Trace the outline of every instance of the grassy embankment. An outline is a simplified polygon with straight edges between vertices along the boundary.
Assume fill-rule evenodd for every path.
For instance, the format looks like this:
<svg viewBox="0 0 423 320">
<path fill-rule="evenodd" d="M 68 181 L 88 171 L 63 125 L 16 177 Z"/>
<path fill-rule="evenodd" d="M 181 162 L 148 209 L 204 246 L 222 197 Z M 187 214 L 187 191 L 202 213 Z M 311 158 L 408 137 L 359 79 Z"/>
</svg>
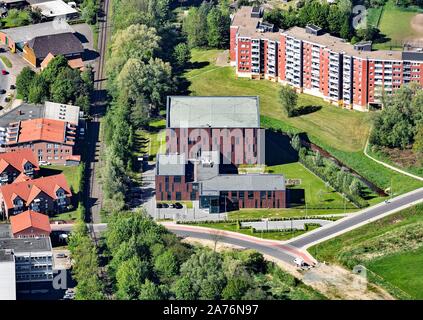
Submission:
<svg viewBox="0 0 423 320">
<path fill-rule="evenodd" d="M 363 264 L 368 270 L 369 280 L 386 288 L 390 293 L 399 298 L 410 299 L 423 299 L 423 206 L 421 204 L 382 219 L 310 248 L 309 252 L 319 260 L 343 265 L 351 269 L 358 264 Z"/>
</svg>

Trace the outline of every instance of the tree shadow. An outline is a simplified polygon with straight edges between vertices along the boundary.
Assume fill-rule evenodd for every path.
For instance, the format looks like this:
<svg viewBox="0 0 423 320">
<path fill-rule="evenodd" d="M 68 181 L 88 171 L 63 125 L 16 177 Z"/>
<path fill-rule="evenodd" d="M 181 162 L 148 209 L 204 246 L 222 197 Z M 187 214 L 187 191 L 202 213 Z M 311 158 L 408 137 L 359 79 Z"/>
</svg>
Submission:
<svg viewBox="0 0 423 320">
<path fill-rule="evenodd" d="M 300 116 L 310 114 L 318 111 L 322 109 L 322 106 L 318 105 L 308 105 L 304 106 L 298 106 L 294 113 L 294 117 L 296 116 Z"/>
<path fill-rule="evenodd" d="M 277 132 L 270 130 L 266 130 L 265 137 L 265 165 L 270 166 L 282 164 L 293 163 L 298 161 L 298 155 L 297 151 L 292 148 L 290 141 L 291 140 L 288 135 Z"/>
</svg>

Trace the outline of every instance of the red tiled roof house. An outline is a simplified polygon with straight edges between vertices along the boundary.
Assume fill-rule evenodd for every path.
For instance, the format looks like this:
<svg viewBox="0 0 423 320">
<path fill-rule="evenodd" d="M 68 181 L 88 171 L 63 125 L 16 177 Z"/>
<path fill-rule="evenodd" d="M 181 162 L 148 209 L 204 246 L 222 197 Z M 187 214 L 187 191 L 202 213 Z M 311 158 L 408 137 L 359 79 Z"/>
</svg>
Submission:
<svg viewBox="0 0 423 320">
<path fill-rule="evenodd" d="M 0 153 L 0 184 L 2 185 L 11 183 L 15 181 L 22 181 L 26 180 L 31 179 L 37 176 L 39 171 L 39 167 L 38 162 L 31 149 L 19 149 L 14 152 Z"/>
<path fill-rule="evenodd" d="M 14 237 L 17 238 L 43 237 L 48 237 L 51 232 L 51 228 L 48 215 L 47 215 L 30 210 L 24 212 L 10 218 L 12 232 Z"/>
<path fill-rule="evenodd" d="M 48 214 L 50 213 L 67 211 L 67 207 L 70 203 L 71 191 L 63 174 L 49 176 L 27 181 L 16 182 L 12 184 L 6 185 L 0 187 L 0 211 L 3 217 L 7 218 L 25 211 L 29 209 L 34 211 Z"/>
<path fill-rule="evenodd" d="M 29 148 L 32 150 L 39 161 L 46 161 L 57 164 L 65 164 L 69 161 L 80 162 L 80 156 L 73 154 L 76 138 L 76 125 L 64 121 L 43 118 L 39 119 L 34 119 L 11 123 L 7 129 L 5 151 L 14 152 L 22 148 Z"/>
</svg>

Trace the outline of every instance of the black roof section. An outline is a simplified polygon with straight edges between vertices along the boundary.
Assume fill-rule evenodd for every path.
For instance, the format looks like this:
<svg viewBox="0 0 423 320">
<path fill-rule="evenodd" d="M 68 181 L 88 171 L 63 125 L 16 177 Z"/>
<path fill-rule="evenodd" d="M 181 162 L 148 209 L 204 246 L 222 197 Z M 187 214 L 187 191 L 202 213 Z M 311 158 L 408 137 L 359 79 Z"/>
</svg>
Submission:
<svg viewBox="0 0 423 320">
<path fill-rule="evenodd" d="M 28 42 L 28 46 L 33 49 L 35 55 L 37 59 L 44 59 L 50 52 L 54 55 L 67 55 L 71 54 L 82 53 L 84 49 L 79 39 L 72 33 L 68 32 L 69 33 L 64 33 L 44 36 L 36 37 L 32 39 Z"/>
</svg>

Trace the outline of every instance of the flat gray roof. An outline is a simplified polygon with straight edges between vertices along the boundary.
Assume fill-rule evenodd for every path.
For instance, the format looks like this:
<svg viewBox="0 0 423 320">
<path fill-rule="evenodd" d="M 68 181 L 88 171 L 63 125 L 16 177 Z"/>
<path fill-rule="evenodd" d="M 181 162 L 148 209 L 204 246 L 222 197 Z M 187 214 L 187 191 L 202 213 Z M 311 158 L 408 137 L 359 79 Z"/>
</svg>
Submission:
<svg viewBox="0 0 423 320">
<path fill-rule="evenodd" d="M 13 254 L 5 252 L 7 251 L 2 249 L 0 251 L 0 262 L 9 262 L 14 261 L 14 257 Z"/>
<path fill-rule="evenodd" d="M 8 127 L 10 123 L 22 121 L 32 119 L 42 118 L 44 114 L 44 105 L 38 105 L 23 103 L 18 107 L 0 116 L 0 127 Z"/>
<path fill-rule="evenodd" d="M 219 175 L 213 178 L 201 182 L 202 186 L 202 192 L 219 191 L 264 191 L 285 190 L 285 183 L 283 175 L 263 174 L 229 174 L 227 175 Z"/>
<path fill-rule="evenodd" d="M 49 119 L 65 121 L 71 123 L 78 124 L 79 120 L 80 107 L 72 105 L 63 104 L 46 101 L 44 109 L 44 117 Z"/>
<path fill-rule="evenodd" d="M 12 249 L 15 253 L 40 252 L 44 252 L 52 250 L 50 238 L 46 237 L 44 238 L 18 238 L 0 239 L 0 249 Z"/>
<path fill-rule="evenodd" d="M 10 238 L 12 237 L 11 232 L 10 224 L 2 224 L 4 223 L 0 224 L 0 239 L 3 238 Z"/>
<path fill-rule="evenodd" d="M 169 96 L 167 102 L 167 128 L 205 128 L 209 127 L 216 128 L 260 128 L 259 97 L 257 96 Z"/>
<path fill-rule="evenodd" d="M 174 154 L 158 154 L 156 161 L 156 171 L 157 175 L 174 175 L 181 176 L 185 175 L 185 168 L 186 164 L 184 155 Z"/>
<path fill-rule="evenodd" d="M 5 250 L 0 250 L 0 300 L 16 300 L 16 276 L 14 256 L 5 252 Z"/>
<path fill-rule="evenodd" d="M 36 37 L 58 34 L 69 32 L 75 33 L 74 31 L 67 22 L 62 19 L 52 21 L 14 28 L 2 29 L 0 32 L 4 33 L 9 37 L 16 43 L 24 43 Z"/>
</svg>

